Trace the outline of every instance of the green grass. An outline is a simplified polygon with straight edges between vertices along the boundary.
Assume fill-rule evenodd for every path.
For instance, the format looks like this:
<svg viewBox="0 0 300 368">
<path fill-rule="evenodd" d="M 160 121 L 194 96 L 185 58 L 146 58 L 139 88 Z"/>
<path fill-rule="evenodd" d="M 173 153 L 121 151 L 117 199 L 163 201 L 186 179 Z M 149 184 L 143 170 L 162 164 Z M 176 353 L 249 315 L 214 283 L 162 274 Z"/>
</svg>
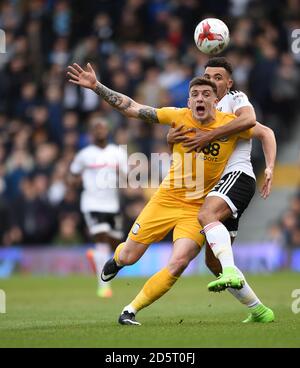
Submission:
<svg viewBox="0 0 300 368">
<path fill-rule="evenodd" d="M 240 322 L 247 316 L 247 310 L 236 301 L 227 293 L 213 294 L 206 292 L 206 284 L 213 278 L 204 276 L 182 278 L 168 294 L 138 315 L 138 320 L 142 323 L 141 327 L 119 326 L 116 321 L 123 306 L 129 303 L 143 284 L 145 279 L 117 279 L 113 281 L 114 297 L 109 300 L 101 300 L 96 297 L 94 288 L 95 280 L 90 277 L 75 277 L 61 278 L 16 276 L 8 280 L 0 280 L 0 288 L 7 293 L 7 314 L 0 314 L 0 347 L 178 347 L 300 347 L 300 314 L 293 314 L 291 310 L 291 294 L 293 289 L 300 289 L 300 275 L 293 273 L 279 273 L 271 275 L 252 276 L 247 278 L 264 302 L 275 310 L 277 319 L 275 323 L 264 325 L 258 324 L 244 325 Z"/>
</svg>

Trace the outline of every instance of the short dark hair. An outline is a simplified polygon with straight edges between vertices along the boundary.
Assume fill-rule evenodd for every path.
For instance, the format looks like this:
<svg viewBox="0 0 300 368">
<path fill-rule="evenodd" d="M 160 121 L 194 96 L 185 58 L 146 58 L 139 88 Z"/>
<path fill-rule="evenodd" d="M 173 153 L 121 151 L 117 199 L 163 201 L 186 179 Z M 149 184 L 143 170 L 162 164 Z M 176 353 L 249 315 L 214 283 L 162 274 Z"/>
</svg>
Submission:
<svg viewBox="0 0 300 368">
<path fill-rule="evenodd" d="M 95 114 L 91 116 L 89 120 L 89 125 L 88 123 L 89 130 L 93 130 L 99 123 L 102 124 L 106 125 L 108 128 L 108 123 L 104 116 L 103 116 L 99 114 Z"/>
<path fill-rule="evenodd" d="M 214 57 L 210 59 L 209 59 L 205 66 L 205 68 L 210 67 L 221 67 L 225 69 L 229 74 L 231 76 L 233 72 L 233 69 L 231 63 L 224 57 Z"/>
<path fill-rule="evenodd" d="M 192 79 L 189 84 L 189 91 L 193 86 L 197 85 L 201 86 L 202 85 L 206 85 L 211 87 L 216 96 L 217 96 L 217 87 L 215 83 L 215 82 L 212 81 L 202 77 L 196 77 Z"/>
</svg>

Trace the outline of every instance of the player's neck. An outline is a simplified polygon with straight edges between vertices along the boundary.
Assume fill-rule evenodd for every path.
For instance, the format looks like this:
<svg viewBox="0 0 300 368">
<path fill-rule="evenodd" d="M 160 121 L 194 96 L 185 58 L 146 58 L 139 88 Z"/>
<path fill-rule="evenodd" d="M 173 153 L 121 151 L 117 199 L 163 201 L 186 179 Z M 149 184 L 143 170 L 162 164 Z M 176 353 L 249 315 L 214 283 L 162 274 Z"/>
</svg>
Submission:
<svg viewBox="0 0 300 368">
<path fill-rule="evenodd" d="M 206 119 L 202 120 L 201 120 L 200 124 L 206 126 L 204 125 L 209 125 L 211 123 L 215 121 L 216 117 L 216 111 L 214 110 Z"/>
<path fill-rule="evenodd" d="M 93 143 L 98 147 L 103 149 L 104 148 L 107 146 L 107 141 L 105 140 L 101 141 L 97 141 Z"/>
<path fill-rule="evenodd" d="M 226 90 L 224 94 L 219 97 L 218 95 L 218 100 L 220 101 L 224 98 L 225 94 L 226 96 L 227 94 L 230 90 L 231 89 Z"/>
</svg>

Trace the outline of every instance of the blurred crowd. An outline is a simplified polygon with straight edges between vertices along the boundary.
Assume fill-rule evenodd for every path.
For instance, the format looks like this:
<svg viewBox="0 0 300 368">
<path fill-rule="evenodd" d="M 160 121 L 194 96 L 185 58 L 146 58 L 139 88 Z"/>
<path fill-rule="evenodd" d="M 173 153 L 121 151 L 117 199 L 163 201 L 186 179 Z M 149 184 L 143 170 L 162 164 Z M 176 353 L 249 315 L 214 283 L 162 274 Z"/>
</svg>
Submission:
<svg viewBox="0 0 300 368">
<path fill-rule="evenodd" d="M 274 241 L 284 246 L 288 251 L 289 256 L 294 249 L 300 249 L 300 186 L 298 191 L 291 199 L 288 207 L 285 212 L 281 215 L 279 219 L 272 224 L 271 225 L 268 230 L 269 239 Z M 288 257 L 287 262 L 287 266 L 289 266 L 291 261 L 291 257 Z"/>
<path fill-rule="evenodd" d="M 255 107 L 258 120 L 274 129 L 281 142 L 288 139 L 298 111 L 300 79 L 300 54 L 291 53 L 291 30 L 300 27 L 300 6 L 298 0 L 231 0 L 225 1 L 173 0 L 8 0 L 0 2 L 0 27 L 6 34 L 6 53 L 0 55 L 0 232 L 1 244 L 42 244 L 52 242 L 59 244 L 72 244 L 88 241 L 79 211 L 79 193 L 65 181 L 70 163 L 76 152 L 89 143 L 87 127 L 91 114 L 100 113 L 108 119 L 111 130 L 110 140 L 118 144 L 127 144 L 130 152 L 142 152 L 148 156 L 153 152 L 168 152 L 165 127 L 157 126 L 153 127 L 139 121 L 126 119 L 112 109 L 91 91 L 77 88 L 66 81 L 66 66 L 73 61 L 84 66 L 88 60 L 92 63 L 101 81 L 109 87 L 128 95 L 142 103 L 153 106 L 186 106 L 189 80 L 195 75 L 202 74 L 207 58 L 196 49 L 193 39 L 194 28 L 201 19 L 212 16 L 221 18 L 228 24 L 231 31 L 231 43 L 224 55 L 230 59 L 234 68 L 235 89 L 246 91 Z M 147 190 L 127 190 L 122 192 L 122 206 L 127 230 L 144 205 L 150 194 Z M 262 159 L 261 153 L 253 151 L 253 159 L 258 166 Z"/>
</svg>

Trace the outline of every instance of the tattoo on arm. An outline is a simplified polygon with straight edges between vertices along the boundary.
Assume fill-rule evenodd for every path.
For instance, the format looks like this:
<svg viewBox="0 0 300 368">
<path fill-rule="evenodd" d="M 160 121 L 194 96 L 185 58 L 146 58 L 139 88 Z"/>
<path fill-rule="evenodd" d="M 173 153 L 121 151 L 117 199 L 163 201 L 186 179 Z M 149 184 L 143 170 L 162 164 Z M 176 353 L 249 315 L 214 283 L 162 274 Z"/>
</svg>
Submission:
<svg viewBox="0 0 300 368">
<path fill-rule="evenodd" d="M 125 111 L 129 108 L 131 107 L 133 101 L 127 96 L 124 95 L 120 93 L 114 91 L 106 87 L 100 83 L 97 83 L 97 85 L 94 91 L 112 106 L 120 111 Z"/>
<path fill-rule="evenodd" d="M 145 107 L 136 110 L 134 106 L 135 102 L 130 98 L 120 93 L 114 91 L 110 89 L 98 82 L 94 91 L 113 107 L 123 113 L 128 115 L 129 110 L 131 107 L 131 113 L 130 115 L 143 120 L 149 123 L 159 123 L 156 110 L 157 109 L 149 107 L 143 106 Z"/>
<path fill-rule="evenodd" d="M 149 123 L 159 123 L 159 121 L 157 115 L 156 109 L 154 108 L 148 107 L 150 108 L 143 108 L 139 109 L 138 113 L 138 117 L 143 120 Z"/>
</svg>

